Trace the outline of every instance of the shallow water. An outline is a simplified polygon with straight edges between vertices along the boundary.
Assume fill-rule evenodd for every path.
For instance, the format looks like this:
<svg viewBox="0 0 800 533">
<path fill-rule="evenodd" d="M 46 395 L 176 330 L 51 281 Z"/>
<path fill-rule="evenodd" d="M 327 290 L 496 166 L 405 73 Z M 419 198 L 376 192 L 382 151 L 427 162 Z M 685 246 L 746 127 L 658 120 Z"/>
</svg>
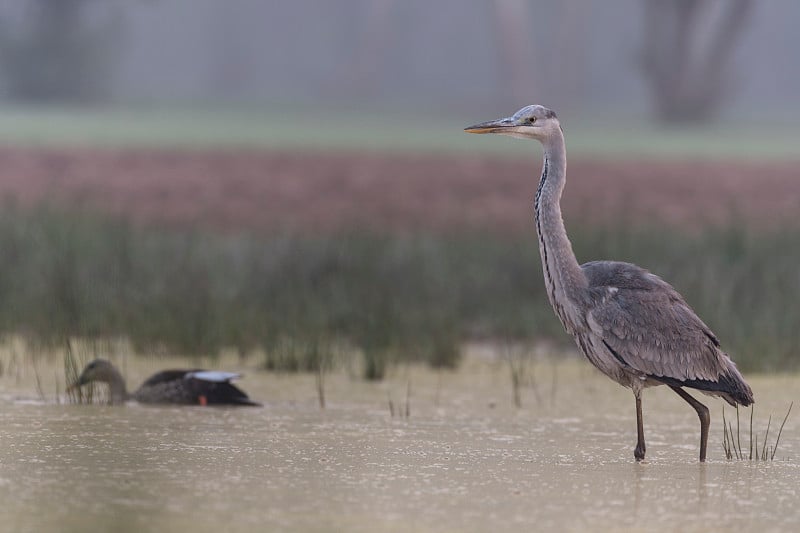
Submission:
<svg viewBox="0 0 800 533">
<path fill-rule="evenodd" d="M 11 531 L 189 531 L 301 530 L 306 531 L 721 530 L 800 530 L 798 483 L 800 438 L 793 415 L 788 419 L 774 463 L 726 462 L 722 451 L 721 400 L 701 398 L 713 411 L 708 464 L 697 464 L 698 423 L 693 410 L 668 389 L 648 390 L 644 396 L 648 462 L 634 464 L 635 420 L 632 395 L 578 362 L 536 367 L 539 401 L 530 387 L 523 392 L 524 409 L 512 407 L 505 366 L 473 359 L 460 372 L 439 374 L 421 368 L 401 369 L 385 383 L 371 385 L 338 373 L 328 379 L 328 408 L 318 408 L 312 376 L 274 376 L 249 370 L 240 385 L 265 407 L 236 409 L 65 405 L 39 400 L 25 379 L 0 378 L 0 422 L 3 428 L 0 455 L 0 529 Z M 762 438 L 770 411 L 779 423 L 800 386 L 798 378 L 751 377 L 758 404 L 754 426 Z M 409 419 L 390 418 L 388 400 L 404 404 L 408 381 L 412 382 Z M 161 363 L 132 363 L 128 373 L 136 383 Z M 742 440 L 748 438 L 744 416 Z M 770 441 L 778 426 L 773 419 Z"/>
</svg>

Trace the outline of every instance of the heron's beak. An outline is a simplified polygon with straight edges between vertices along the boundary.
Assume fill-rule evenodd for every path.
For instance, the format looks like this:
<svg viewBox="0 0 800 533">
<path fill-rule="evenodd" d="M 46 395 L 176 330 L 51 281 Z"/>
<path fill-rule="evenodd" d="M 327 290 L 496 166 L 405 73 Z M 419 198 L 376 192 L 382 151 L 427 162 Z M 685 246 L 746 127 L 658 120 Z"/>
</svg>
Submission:
<svg viewBox="0 0 800 533">
<path fill-rule="evenodd" d="M 501 133 L 517 125 L 512 117 L 508 117 L 506 118 L 484 122 L 470 126 L 465 128 L 464 131 L 468 133 L 482 134 L 489 133 Z"/>
</svg>

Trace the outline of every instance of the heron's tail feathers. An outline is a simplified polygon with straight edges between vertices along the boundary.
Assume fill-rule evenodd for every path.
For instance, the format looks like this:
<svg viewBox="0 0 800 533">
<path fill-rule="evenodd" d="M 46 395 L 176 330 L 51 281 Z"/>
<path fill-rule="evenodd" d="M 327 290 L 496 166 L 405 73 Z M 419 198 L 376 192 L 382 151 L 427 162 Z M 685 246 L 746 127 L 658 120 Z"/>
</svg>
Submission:
<svg viewBox="0 0 800 533">
<path fill-rule="evenodd" d="M 716 380 L 692 379 L 686 380 L 682 380 L 666 377 L 656 377 L 654 378 L 668 385 L 691 388 L 713 396 L 720 396 L 733 406 L 741 405 L 745 407 L 754 403 L 754 396 L 751 388 L 744 380 L 734 365 L 732 363 L 727 372 L 722 373 Z"/>
<path fill-rule="evenodd" d="M 751 406 L 754 402 L 754 396 L 751 388 L 744 380 L 738 370 L 735 370 L 735 374 L 731 375 L 724 375 L 720 376 L 719 383 L 723 386 L 720 391 L 720 395 L 733 406 L 740 405 L 744 407 Z"/>
</svg>

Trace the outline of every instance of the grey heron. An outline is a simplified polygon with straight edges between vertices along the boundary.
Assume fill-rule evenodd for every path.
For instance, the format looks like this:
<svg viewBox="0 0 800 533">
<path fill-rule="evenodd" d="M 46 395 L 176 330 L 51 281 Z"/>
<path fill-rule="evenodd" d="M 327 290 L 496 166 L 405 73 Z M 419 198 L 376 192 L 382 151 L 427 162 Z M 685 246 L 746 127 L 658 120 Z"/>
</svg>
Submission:
<svg viewBox="0 0 800 533">
<path fill-rule="evenodd" d="M 547 294 L 557 317 L 590 362 L 608 377 L 634 392 L 637 420 L 637 444 L 633 453 L 637 461 L 644 460 L 646 451 L 642 413 L 642 391 L 650 386 L 667 385 L 696 410 L 701 425 L 700 462 L 705 461 L 710 420 L 709 409 L 683 389 L 688 388 L 722 398 L 732 405 L 748 406 L 755 402 L 752 391 L 731 359 L 721 348 L 719 340 L 672 286 L 647 270 L 629 263 L 610 261 L 594 261 L 579 265 L 566 232 L 561 213 L 560 200 L 566 180 L 566 152 L 563 132 L 555 112 L 538 104 L 522 108 L 510 117 L 481 123 L 465 128 L 468 133 L 494 133 L 518 138 L 538 140 L 543 146 L 543 168 L 534 201 L 535 221 Z"/>
</svg>

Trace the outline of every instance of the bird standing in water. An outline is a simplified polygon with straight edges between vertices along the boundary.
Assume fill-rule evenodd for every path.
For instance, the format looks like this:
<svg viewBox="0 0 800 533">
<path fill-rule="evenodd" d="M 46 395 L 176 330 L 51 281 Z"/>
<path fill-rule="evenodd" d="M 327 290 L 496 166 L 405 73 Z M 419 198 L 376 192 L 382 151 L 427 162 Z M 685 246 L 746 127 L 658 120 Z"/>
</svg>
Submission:
<svg viewBox="0 0 800 533">
<path fill-rule="evenodd" d="M 77 388 L 92 382 L 101 382 L 109 384 L 109 404 L 121 404 L 129 400 L 134 400 L 140 403 L 157 404 L 202 405 L 259 406 L 259 404 L 250 400 L 247 394 L 230 382 L 241 376 L 235 373 L 195 369 L 191 370 L 167 370 L 154 374 L 132 393 L 128 394 L 124 379 L 118 370 L 109 361 L 102 359 L 95 359 L 86 366 L 76 381 L 67 390 Z"/>
<path fill-rule="evenodd" d="M 696 410 L 701 424 L 700 461 L 705 461 L 710 420 L 709 409 L 684 390 L 689 388 L 722 398 L 732 405 L 748 406 L 754 402 L 752 391 L 728 355 L 721 350 L 719 340 L 672 286 L 647 270 L 629 263 L 610 261 L 595 261 L 579 265 L 565 230 L 560 207 L 560 200 L 566 180 L 566 154 L 563 132 L 556 114 L 543 106 L 533 105 L 522 108 L 510 117 L 477 124 L 464 129 L 467 133 L 493 133 L 542 142 L 544 153 L 543 169 L 534 201 L 535 221 L 546 288 L 549 300 L 561 323 L 591 363 L 612 380 L 632 390 L 635 397 L 638 440 L 633 454 L 638 462 L 644 460 L 646 451 L 642 414 L 642 390 L 650 386 L 667 385 Z"/>
</svg>

